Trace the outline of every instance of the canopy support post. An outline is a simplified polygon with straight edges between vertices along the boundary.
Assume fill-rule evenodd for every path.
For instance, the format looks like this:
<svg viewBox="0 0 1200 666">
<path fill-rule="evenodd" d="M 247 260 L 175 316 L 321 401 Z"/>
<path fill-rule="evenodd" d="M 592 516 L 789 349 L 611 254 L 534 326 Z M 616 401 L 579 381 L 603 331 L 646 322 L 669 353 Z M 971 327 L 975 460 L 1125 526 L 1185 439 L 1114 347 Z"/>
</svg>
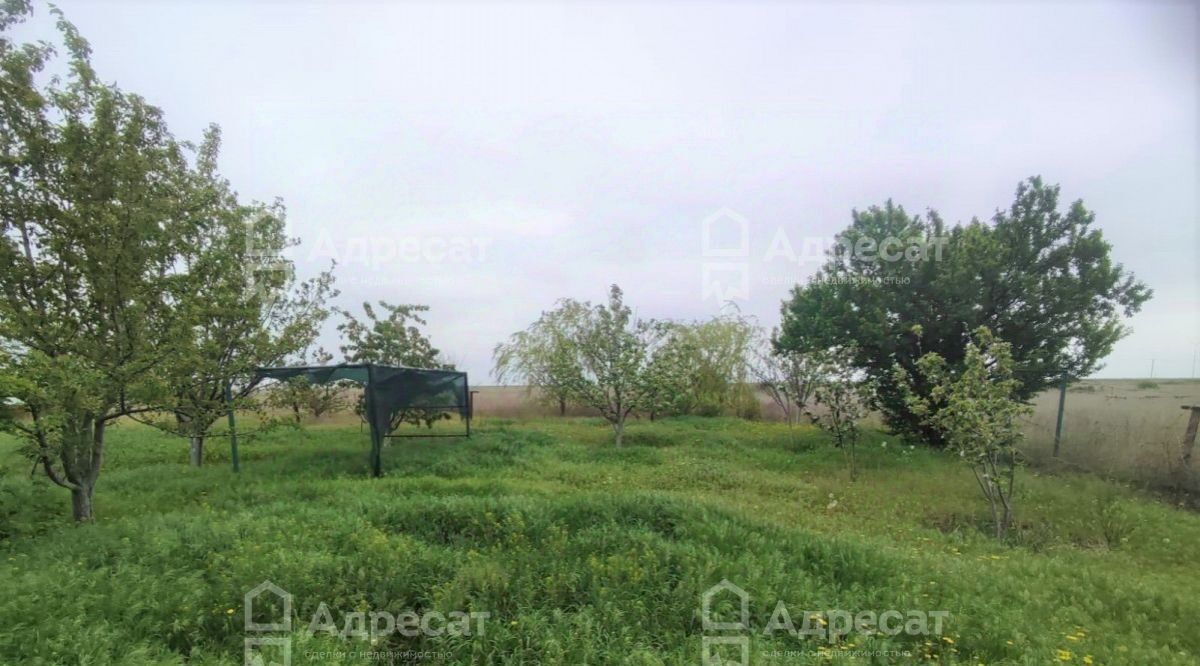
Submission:
<svg viewBox="0 0 1200 666">
<path fill-rule="evenodd" d="M 379 430 L 375 399 L 375 379 L 374 366 L 368 363 L 367 368 L 368 378 L 365 390 L 366 410 L 370 428 L 371 440 L 370 463 L 372 476 L 377 478 L 382 476 L 381 452 L 382 448 L 382 434 Z"/>
<path fill-rule="evenodd" d="M 235 473 L 240 472 L 237 438 L 235 423 L 235 418 L 231 388 L 230 383 L 226 382 L 224 389 L 224 397 L 227 408 L 227 415 L 229 428 L 232 468 Z"/>
</svg>

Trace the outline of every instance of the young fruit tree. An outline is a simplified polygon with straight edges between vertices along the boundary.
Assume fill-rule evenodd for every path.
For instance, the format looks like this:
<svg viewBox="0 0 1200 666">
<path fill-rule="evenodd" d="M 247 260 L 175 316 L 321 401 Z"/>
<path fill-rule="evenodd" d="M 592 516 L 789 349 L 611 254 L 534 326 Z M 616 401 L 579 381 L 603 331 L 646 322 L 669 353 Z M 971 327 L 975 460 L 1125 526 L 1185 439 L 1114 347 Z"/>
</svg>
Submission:
<svg viewBox="0 0 1200 666">
<path fill-rule="evenodd" d="M 815 375 L 813 394 L 815 403 L 824 409 L 811 416 L 813 422 L 832 436 L 835 446 L 841 450 L 846 459 L 851 482 L 857 480 L 857 445 L 861 432 L 858 424 L 867 414 L 873 398 L 873 386 L 871 380 L 861 377 L 850 361 L 852 352 L 840 349 L 813 355 L 811 362 L 815 364 Z"/>
<path fill-rule="evenodd" d="M 306 413 L 314 418 L 343 409 L 349 405 L 344 393 L 354 384 L 350 382 L 333 382 L 321 384 L 314 384 L 302 377 L 296 377 L 272 388 L 266 401 L 270 406 L 291 411 L 295 423 L 299 424 Z M 331 364 L 334 356 L 321 347 L 310 354 L 308 350 L 302 350 L 286 365 L 303 366 L 311 365 L 318 366 Z"/>
<path fill-rule="evenodd" d="M 58 29 L 66 53 L 66 73 L 60 77 L 43 76 L 43 69 L 52 65 L 54 48 L 50 43 L 16 44 L 9 31 L 30 13 L 27 3 L 10 2 L 0 6 L 0 164 L 5 179 L 0 189 L 0 402 L 22 405 L 24 412 L 2 424 L 25 441 L 24 450 L 51 481 L 71 492 L 73 517 L 79 522 L 93 518 L 93 493 L 103 462 L 106 429 L 121 417 L 146 408 L 136 404 L 154 369 L 177 353 L 186 331 L 172 299 L 187 276 L 181 261 L 205 224 L 203 195 L 195 189 L 195 172 L 186 147 L 172 137 L 159 111 L 139 97 L 99 81 L 91 66 L 89 45 L 59 13 Z"/>
<path fill-rule="evenodd" d="M 1012 523 L 1014 485 L 1019 459 L 1017 448 L 1022 436 L 1020 419 L 1033 409 L 1020 399 L 1021 382 L 1013 376 L 1014 362 L 1010 344 L 998 339 L 985 327 L 979 327 L 965 347 L 961 369 L 956 369 L 936 352 L 927 353 L 918 359 L 916 372 L 929 390 L 924 395 L 910 389 L 914 379 L 898 364 L 894 371 L 896 384 L 904 389 L 909 408 L 942 436 L 950 448 L 958 453 L 970 467 L 988 504 L 996 538 L 1004 539 Z"/>
<path fill-rule="evenodd" d="M 779 347 L 800 352 L 830 348 L 850 339 L 856 342 L 854 365 L 877 383 L 879 407 L 889 427 L 939 446 L 945 445 L 938 431 L 909 409 L 903 392 L 894 380 L 892 369 L 897 362 L 914 377 L 911 390 L 928 399 L 930 389 L 915 372 L 918 358 L 925 352 L 937 352 L 953 369 L 961 369 L 967 333 L 982 324 L 1002 332 L 1022 370 L 1016 396 L 1025 400 L 1059 381 L 1062 375 L 1085 376 L 1095 370 L 1127 330 L 1121 319 L 1139 310 L 1152 293 L 1112 258 L 1111 247 L 1094 223 L 1095 215 L 1079 201 L 1061 207 L 1058 188 L 1033 177 L 1019 184 L 1011 208 L 997 212 L 989 224 L 976 220 L 964 225 L 946 226 L 935 212 L 924 220 L 891 203 L 854 212 L 852 224 L 838 235 L 838 242 L 818 274 L 806 284 L 795 287 L 785 304 Z M 925 325 L 919 337 L 909 334 L 915 324 Z"/>
<path fill-rule="evenodd" d="M 220 132 L 212 127 L 200 149 L 198 165 L 199 189 L 206 194 L 204 212 L 208 220 L 180 258 L 187 270 L 174 298 L 176 320 L 186 325 L 175 354 L 154 369 L 160 385 L 148 398 L 174 419 L 152 424 L 189 440 L 189 462 L 196 467 L 202 463 L 204 441 L 230 409 L 258 404 L 249 398 L 259 382 L 255 372 L 257 367 L 274 366 L 313 343 L 329 313 L 326 300 L 336 295 L 329 270 L 309 280 L 297 280 L 293 265 L 281 257 L 284 250 L 298 242 L 287 237 L 283 205 L 241 204 L 227 182 L 216 174 Z M 259 430 L 273 423 L 264 413 Z"/>
<path fill-rule="evenodd" d="M 394 305 L 380 300 L 377 305 L 387 315 L 382 318 L 370 302 L 362 303 L 365 320 L 359 320 L 353 313 L 343 309 L 336 310 L 344 319 L 337 327 L 344 340 L 340 348 L 348 363 L 367 363 L 415 368 L 454 370 L 454 365 L 446 360 L 438 349 L 433 346 L 429 337 L 420 327 L 427 324 L 420 314 L 429 310 L 428 305 Z M 450 418 L 449 414 L 443 411 L 415 408 L 399 411 L 390 423 L 393 429 L 404 423 L 429 427 L 436 421 Z M 361 417 L 365 412 L 365 404 L 361 395 L 355 410 Z"/>
<path fill-rule="evenodd" d="M 560 332 L 553 346 L 556 351 L 551 359 L 552 371 L 562 379 L 568 399 L 573 403 L 594 409 L 612 426 L 616 446 L 622 445 L 626 422 L 630 414 L 652 410 L 665 393 L 680 380 L 677 374 L 667 370 L 678 366 L 672 363 L 654 363 L 655 355 L 665 337 L 665 327 L 653 321 L 633 319 L 631 310 L 623 302 L 623 293 L 617 285 L 611 285 L 608 303 L 592 307 L 568 330 Z"/>
<path fill-rule="evenodd" d="M 565 338 L 590 311 L 587 305 L 571 299 L 561 299 L 555 308 L 545 312 L 525 330 L 515 333 L 505 342 L 497 344 L 493 351 L 493 375 L 498 382 L 504 384 L 510 381 L 522 382 L 536 400 L 556 406 L 561 416 L 566 414 L 568 399 L 565 378 L 558 375 L 553 360 L 558 352 L 556 344 Z"/>
<path fill-rule="evenodd" d="M 820 375 L 820 364 L 814 355 L 779 348 L 777 343 L 778 331 L 772 331 L 769 337 L 762 329 L 757 329 L 751 345 L 749 372 L 759 388 L 769 396 L 772 401 L 781 411 L 790 429 L 797 422 L 811 400 Z"/>
</svg>

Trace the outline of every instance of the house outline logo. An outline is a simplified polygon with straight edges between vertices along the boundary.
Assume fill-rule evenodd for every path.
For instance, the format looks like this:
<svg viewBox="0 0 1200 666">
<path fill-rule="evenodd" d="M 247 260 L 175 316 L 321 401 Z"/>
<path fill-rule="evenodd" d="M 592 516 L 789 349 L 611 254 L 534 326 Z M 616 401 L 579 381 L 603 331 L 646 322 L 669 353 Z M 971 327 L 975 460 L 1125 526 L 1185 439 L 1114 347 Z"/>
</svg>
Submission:
<svg viewBox="0 0 1200 666">
<path fill-rule="evenodd" d="M 243 653 L 245 666 L 291 666 L 293 595 L 269 580 L 265 580 L 245 594 L 243 607 L 245 632 Z M 268 592 L 282 602 L 282 621 L 270 622 L 255 622 L 254 617 L 255 601 Z M 267 661 L 262 649 L 271 647 L 278 648 L 283 662 Z M 252 635 L 265 633 L 269 635 Z"/>
<path fill-rule="evenodd" d="M 704 631 L 749 631 L 749 594 L 741 588 L 727 579 L 723 580 L 705 591 L 702 596 L 702 623 Z M 731 592 L 740 600 L 740 618 L 738 622 L 718 621 L 712 618 L 712 602 L 717 595 L 726 591 Z"/>
<path fill-rule="evenodd" d="M 744 258 L 748 258 L 750 253 L 749 232 L 749 222 L 746 217 L 727 207 L 723 207 L 706 217 L 701 224 L 702 257 Z M 727 247 L 714 243 L 714 228 L 718 226 L 726 227 L 736 233 L 737 243 Z"/>
<path fill-rule="evenodd" d="M 701 615 L 703 632 L 738 632 L 732 635 L 703 635 L 701 643 L 701 666 L 748 666 L 750 641 L 746 632 L 750 630 L 749 593 L 727 579 L 723 580 L 706 590 L 701 597 Z M 719 621 L 713 617 L 713 606 L 717 596 L 724 594 L 732 594 L 737 598 L 739 609 L 738 621 Z M 719 646 L 732 646 L 738 649 L 738 660 L 727 660 L 720 655 Z"/>
<path fill-rule="evenodd" d="M 244 595 L 244 612 L 245 632 L 290 632 L 292 628 L 292 608 L 293 598 L 291 594 L 269 580 L 264 581 Z M 270 592 L 283 601 L 283 622 L 259 623 L 254 621 L 253 611 L 255 600 L 266 592 Z"/>
</svg>

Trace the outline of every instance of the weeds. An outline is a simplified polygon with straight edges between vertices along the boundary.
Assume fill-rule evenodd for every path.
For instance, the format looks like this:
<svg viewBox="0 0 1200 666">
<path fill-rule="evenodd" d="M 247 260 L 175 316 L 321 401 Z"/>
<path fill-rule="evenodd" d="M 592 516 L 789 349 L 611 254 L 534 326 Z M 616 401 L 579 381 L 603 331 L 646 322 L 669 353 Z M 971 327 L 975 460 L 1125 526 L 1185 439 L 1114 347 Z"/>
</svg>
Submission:
<svg viewBox="0 0 1200 666">
<path fill-rule="evenodd" d="M 810 651 L 794 663 L 823 663 L 817 648 L 897 650 L 910 653 L 892 664 L 937 656 L 939 663 L 1048 663 L 1062 650 L 1094 655 L 1097 663 L 1187 664 L 1200 649 L 1200 637 L 1186 625 L 1200 610 L 1193 554 L 1200 545 L 1200 517 L 1147 501 L 1088 475 L 1029 475 L 1009 547 L 990 539 L 971 475 L 956 459 L 864 430 L 858 483 L 846 484 L 839 452 L 815 428 L 795 427 L 795 447 L 785 425 L 722 419 L 672 419 L 631 424 L 627 447 L 615 451 L 606 425 L 593 419 L 481 424 L 471 440 L 407 440 L 385 451 L 385 478 L 367 479 L 367 439 L 351 426 L 276 432 L 244 446 L 241 475 L 230 472 L 227 452 L 213 442 L 207 467 L 187 468 L 185 443 L 144 428 L 124 425 L 112 430 L 111 465 L 96 493 L 102 516 L 96 524 L 74 528 L 53 488 L 22 475 L 12 440 L 0 439 L 0 491 L 12 535 L 0 540 L 0 663 L 109 663 L 230 665 L 243 663 L 242 594 L 267 578 L 295 595 L 294 622 L 305 627 L 322 601 L 340 612 L 469 609 L 492 612 L 483 637 L 390 637 L 372 648 L 443 651 L 448 663 L 697 663 L 701 642 L 700 595 L 726 577 L 749 593 L 753 651 Z M 835 644 L 762 631 L 781 600 L 791 610 L 948 610 L 945 638 L 851 634 Z M 363 649 L 358 639 L 296 634 L 293 664 L 315 663 L 304 652 Z M 1080 548 L 1084 538 L 1119 542 L 1119 548 Z"/>
</svg>

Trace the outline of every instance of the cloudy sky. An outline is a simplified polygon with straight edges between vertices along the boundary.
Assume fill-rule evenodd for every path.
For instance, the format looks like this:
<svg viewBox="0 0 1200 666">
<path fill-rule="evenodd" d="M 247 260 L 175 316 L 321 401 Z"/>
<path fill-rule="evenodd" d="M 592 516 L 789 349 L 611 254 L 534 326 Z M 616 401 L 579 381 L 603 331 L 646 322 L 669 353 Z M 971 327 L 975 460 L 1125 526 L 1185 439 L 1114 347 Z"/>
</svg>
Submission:
<svg viewBox="0 0 1200 666">
<path fill-rule="evenodd" d="M 892 199 L 914 211 L 936 208 L 949 222 L 987 216 L 1010 203 L 1017 181 L 1035 174 L 1062 185 L 1064 198 L 1085 200 L 1120 260 L 1156 291 L 1101 376 L 1147 376 L 1191 376 L 1200 337 L 1200 239 L 1198 233 L 1197 9 L 1189 4 L 994 3 L 718 4 L 596 2 L 571 5 L 227 2 L 58 2 L 92 44 L 99 73 L 163 107 L 177 136 L 196 138 L 210 121 L 224 128 L 223 171 L 246 198 L 285 199 L 291 233 L 305 242 L 292 256 L 310 274 L 336 258 L 343 306 L 367 299 L 429 304 L 433 341 L 483 384 L 492 346 L 565 296 L 598 301 L 615 281 L 641 316 L 696 319 L 718 311 L 725 296 L 772 326 L 789 285 L 816 271 L 820 259 L 810 253 L 848 223 L 851 210 Z M 48 24 L 43 6 L 27 34 L 43 33 Z M 727 250 L 744 224 L 747 245 Z M 702 228 L 715 219 L 707 247 Z M 337 346 L 332 326 L 323 341 Z"/>
</svg>

